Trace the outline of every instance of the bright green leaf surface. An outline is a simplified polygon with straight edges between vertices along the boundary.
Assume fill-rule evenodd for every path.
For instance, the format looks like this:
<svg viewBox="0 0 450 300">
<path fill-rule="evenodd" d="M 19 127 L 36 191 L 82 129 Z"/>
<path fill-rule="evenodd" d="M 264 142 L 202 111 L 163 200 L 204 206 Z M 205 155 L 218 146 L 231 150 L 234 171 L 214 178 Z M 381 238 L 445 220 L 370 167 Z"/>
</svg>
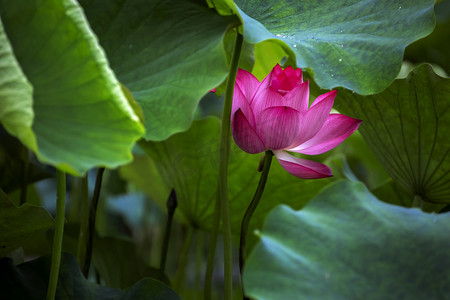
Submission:
<svg viewBox="0 0 450 300">
<path fill-rule="evenodd" d="M 46 231 L 52 227 L 54 222 L 49 213 L 43 208 L 28 204 L 25 204 L 19 207 L 14 206 L 10 201 L 7 196 L 1 189 L 0 192 L 0 257 L 23 245 L 24 242 L 38 234 Z"/>
<path fill-rule="evenodd" d="M 86 280 L 79 269 L 76 259 L 71 254 L 63 253 L 58 281 L 58 285 L 56 293 L 56 299 L 86 299 L 107 300 L 111 299 L 120 300 L 180 300 L 177 294 L 161 282 L 151 279 L 143 279 L 133 286 L 126 290 L 122 290 L 105 287 Z M 7 259 L 0 260 L 0 288 L 5 299 L 19 299 L 40 300 L 45 298 L 50 267 L 51 256 L 46 256 L 33 261 L 16 266 L 12 265 L 11 261 Z"/>
<path fill-rule="evenodd" d="M 429 65 L 422 65 L 413 70 L 406 79 L 397 79 L 388 89 L 379 94 L 365 97 L 342 90 L 337 99 L 338 103 L 337 108 L 344 113 L 350 114 L 364 121 L 359 130 L 367 142 L 384 166 L 389 174 L 408 192 L 413 196 L 417 195 L 426 201 L 442 203 L 450 203 L 450 140 L 447 135 L 450 130 L 450 79 L 437 76 Z"/>
<path fill-rule="evenodd" d="M 379 92 L 388 86 L 394 79 L 400 69 L 404 49 L 408 44 L 429 34 L 434 27 L 433 0 L 392 1 L 388 0 L 338 0 L 320 1 L 312 0 L 302 1 L 288 0 L 282 1 L 254 0 L 250 1 L 236 0 L 237 7 L 233 9 L 239 13 L 244 23 L 244 36 L 250 43 L 258 43 L 268 39 L 274 39 L 285 42 L 290 48 L 283 46 L 287 54 L 296 56 L 298 66 L 311 68 L 315 74 L 315 79 L 320 86 L 325 89 L 341 86 L 355 91 L 361 94 L 371 94 Z"/>
<path fill-rule="evenodd" d="M 38 150 L 37 154 L 40 160 L 54 165 L 63 170 L 79 175 L 92 167 L 100 165 L 114 167 L 132 160 L 130 150 L 134 143 L 143 133 L 143 128 L 122 94 L 120 86 L 109 67 L 104 54 L 87 24 L 81 9 L 75 1 L 67 0 L 56 0 L 46 1 L 28 0 L 26 1 L 0 1 L 0 12 L 7 36 L 11 43 L 14 54 L 24 73 L 33 86 L 33 106 L 35 117 L 32 127 L 37 139 Z M 25 97 L 21 101 L 29 101 Z"/>
<path fill-rule="evenodd" d="M 23 73 L 17 61 L 14 56 L 12 49 L 4 30 L 1 20 L 0 21 L 0 96 L 1 101 L 0 110 L 0 121 L 10 134 L 18 137 L 26 146 L 35 151 L 37 150 L 36 139 L 31 128 L 33 120 L 32 99 L 32 87 Z"/>
<path fill-rule="evenodd" d="M 213 221 L 213 212 L 217 194 L 218 172 L 218 158 L 220 123 L 219 119 L 212 117 L 192 123 L 192 127 L 186 132 L 177 134 L 163 142 L 149 142 L 140 144 L 152 158 L 166 185 L 175 188 L 178 198 L 178 204 L 177 213 L 181 212 L 186 219 L 194 226 L 206 229 L 211 229 Z M 256 226 L 260 225 L 265 215 L 276 205 L 280 203 L 287 203 L 298 209 L 304 206 L 321 188 L 330 183 L 330 179 L 312 180 L 301 180 L 287 173 L 274 158 L 269 175 L 267 185 L 260 203 L 251 222 Z M 229 193 L 232 227 L 234 233 L 238 233 L 243 215 L 255 192 L 260 175 L 257 171 L 260 155 L 250 155 L 241 150 L 232 142 L 229 161 L 228 178 Z M 142 178 L 149 182 L 154 179 L 142 173 Z"/>
<path fill-rule="evenodd" d="M 448 269 L 450 241 L 448 235 L 450 228 L 450 214 L 437 215 L 424 213 L 417 209 L 408 209 L 383 203 L 370 194 L 362 183 L 339 182 L 325 189 L 301 211 L 295 211 L 286 206 L 279 206 L 270 213 L 260 234 L 261 240 L 247 261 L 247 265 L 244 271 L 244 284 L 248 295 L 255 299 L 275 300 L 284 299 L 373 299 L 445 299 L 450 288 L 450 273 Z"/>
<path fill-rule="evenodd" d="M 125 1 L 95 0 L 82 0 L 82 4 L 93 29 L 97 35 L 109 58 L 113 69 L 122 83 L 129 89 L 142 108 L 145 116 L 146 138 L 152 140 L 163 140 L 174 133 L 186 130 L 191 124 L 195 109 L 201 97 L 224 80 L 228 71 L 223 39 L 227 26 L 237 20 L 232 17 L 223 17 L 195 1 L 178 0 L 164 1 L 131 0 Z"/>
</svg>

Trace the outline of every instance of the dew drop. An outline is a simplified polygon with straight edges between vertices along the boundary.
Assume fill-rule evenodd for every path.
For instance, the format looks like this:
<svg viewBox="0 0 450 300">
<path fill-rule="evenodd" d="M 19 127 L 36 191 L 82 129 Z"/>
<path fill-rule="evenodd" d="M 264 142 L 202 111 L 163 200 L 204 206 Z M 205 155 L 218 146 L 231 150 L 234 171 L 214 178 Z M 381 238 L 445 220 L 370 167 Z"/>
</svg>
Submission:
<svg viewBox="0 0 450 300">
<path fill-rule="evenodd" d="M 331 77 L 334 77 L 334 74 L 331 74 Z"/>
<path fill-rule="evenodd" d="M 342 62 L 342 58 L 338 58 L 340 59 L 337 61 Z"/>
<path fill-rule="evenodd" d="M 402 7 L 403 6 L 399 6 L 398 9 L 401 9 Z"/>
<path fill-rule="evenodd" d="M 296 48 L 297 46 L 298 45 L 294 44 L 293 47 Z"/>
<path fill-rule="evenodd" d="M 341 45 L 340 45 L 342 49 L 344 46 L 342 43 Z"/>
</svg>

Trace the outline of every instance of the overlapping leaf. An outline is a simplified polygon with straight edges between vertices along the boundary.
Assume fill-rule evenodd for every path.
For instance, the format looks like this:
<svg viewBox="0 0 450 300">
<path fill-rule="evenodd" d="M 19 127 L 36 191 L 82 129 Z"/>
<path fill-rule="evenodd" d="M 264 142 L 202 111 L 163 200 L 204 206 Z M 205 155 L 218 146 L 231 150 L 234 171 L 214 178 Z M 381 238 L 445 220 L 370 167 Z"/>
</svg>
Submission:
<svg viewBox="0 0 450 300">
<path fill-rule="evenodd" d="M 355 91 L 361 94 L 371 94 L 379 92 L 388 86 L 394 79 L 400 68 L 405 47 L 412 42 L 429 34 L 434 27 L 433 0 L 394 1 L 388 0 L 340 0 L 318 1 L 312 0 L 302 1 L 288 0 L 284 1 L 254 0 L 250 1 L 236 0 L 236 5 L 230 0 L 214 1 L 222 13 L 233 11 L 239 14 L 244 24 L 244 36 L 250 43 L 257 43 L 270 39 L 276 39 L 274 42 L 284 49 L 289 56 L 296 56 L 297 66 L 312 69 L 318 84 L 325 89 L 341 86 Z"/>
<path fill-rule="evenodd" d="M 70 0 L 54 0 L 42 2 L 31 0 L 25 1 L 0 1 L 0 15 L 15 58 L 24 74 L 33 87 L 33 102 L 30 101 L 30 88 L 22 89 L 23 85 L 10 85 L 2 86 L 1 93 L 7 93 L 12 97 L 1 109 L 2 113 L 20 107 L 15 119 L 20 121 L 13 126 L 8 123 L 8 130 L 18 136 L 22 142 L 34 150 L 30 134 L 22 131 L 31 125 L 37 141 L 37 155 L 39 159 L 71 173 L 80 174 L 94 166 L 102 165 L 112 167 L 125 163 L 131 159 L 130 150 L 134 143 L 143 133 L 142 126 L 123 95 L 119 83 L 109 68 L 104 54 L 91 31 L 78 4 Z M 7 64 L 13 66 L 12 54 L 0 58 Z M 16 63 L 15 73 L 18 77 L 19 71 Z M 35 117 L 32 121 L 33 109 Z"/>
<path fill-rule="evenodd" d="M 425 213 L 417 209 L 409 209 L 391 205 L 381 202 L 368 192 L 362 183 L 339 182 L 325 189 L 300 211 L 295 211 L 286 206 L 279 206 L 272 211 L 267 218 L 263 230 L 259 235 L 261 239 L 248 259 L 244 274 L 244 284 L 246 292 L 253 299 L 296 299 L 300 296 L 306 299 L 445 299 L 450 287 L 450 274 L 447 264 L 450 260 L 448 232 L 450 228 L 450 213 L 438 215 Z"/>
<path fill-rule="evenodd" d="M 367 142 L 394 180 L 414 197 L 416 195 L 429 202 L 450 203 L 450 141 L 448 134 L 450 127 L 450 79 L 437 76 L 429 65 L 422 65 L 413 70 L 406 79 L 397 79 L 388 89 L 379 94 L 365 97 L 345 91 L 341 91 L 337 108 L 343 112 L 364 120 L 360 131 Z"/>
<path fill-rule="evenodd" d="M 1 189 L 0 192 L 0 257 L 23 245 L 27 240 L 38 234 L 45 232 L 53 226 L 53 220 L 49 213 L 43 208 L 28 204 L 24 204 L 19 207 L 14 206 L 10 201 L 7 196 Z"/>
<path fill-rule="evenodd" d="M 129 0 L 125 1 L 95 0 L 82 0 L 81 2 L 90 23 L 107 54 L 113 69 L 122 83 L 126 85 L 142 108 L 145 116 L 146 138 L 152 140 L 162 140 L 175 133 L 186 130 L 191 124 L 196 106 L 203 95 L 223 81 L 228 71 L 225 51 L 222 43 L 228 24 L 238 21 L 235 17 L 221 17 L 198 1 L 173 0 L 165 1 Z"/>
</svg>

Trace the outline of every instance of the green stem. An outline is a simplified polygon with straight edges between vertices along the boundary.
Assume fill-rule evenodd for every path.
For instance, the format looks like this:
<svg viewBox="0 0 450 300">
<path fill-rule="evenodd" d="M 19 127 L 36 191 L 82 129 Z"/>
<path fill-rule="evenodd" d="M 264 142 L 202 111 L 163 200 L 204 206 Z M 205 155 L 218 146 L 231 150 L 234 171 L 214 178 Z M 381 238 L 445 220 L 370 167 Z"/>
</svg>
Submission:
<svg viewBox="0 0 450 300">
<path fill-rule="evenodd" d="M 188 229 L 187 237 L 186 237 L 183 248 L 181 252 L 177 270 L 175 277 L 174 284 L 175 291 L 181 293 L 181 289 L 185 273 L 187 259 L 189 251 L 192 241 L 194 231 L 194 227 L 190 226 Z"/>
<path fill-rule="evenodd" d="M 80 228 L 78 242 L 77 255 L 77 259 L 81 269 L 82 268 L 85 261 L 87 245 L 88 243 L 89 218 L 89 205 L 88 182 L 88 175 L 86 174 L 81 180 L 80 206 Z"/>
<path fill-rule="evenodd" d="M 92 258 L 93 244 L 93 240 L 95 229 L 96 214 L 99 200 L 102 181 L 102 179 L 105 168 L 98 168 L 96 179 L 95 187 L 89 215 L 89 222 L 87 234 L 88 234 L 87 240 L 86 251 L 86 255 L 85 260 L 83 266 L 83 275 L 87 278 L 89 271 Z"/>
<path fill-rule="evenodd" d="M 168 210 L 168 214 L 165 233 L 164 234 L 163 246 L 162 247 L 160 263 L 160 268 L 161 272 L 165 272 L 165 267 L 168 249 L 170 237 L 172 222 L 175 210 L 177 206 L 177 198 L 176 193 L 174 189 L 173 188 L 168 198 L 166 205 Z"/>
<path fill-rule="evenodd" d="M 224 105 L 223 109 L 219 155 L 219 175 L 218 192 L 222 216 L 224 240 L 224 300 L 231 300 L 233 291 L 232 280 L 232 245 L 231 228 L 228 193 L 227 180 L 228 161 L 230 144 L 230 135 L 231 111 L 233 96 L 235 82 L 243 41 L 243 37 L 241 34 L 237 33 L 228 77 L 226 87 Z"/>
<path fill-rule="evenodd" d="M 241 277 L 242 282 L 242 276 L 243 268 L 245 263 L 246 251 L 246 240 L 248 228 L 252 216 L 258 205 L 264 190 L 267 180 L 268 175 L 270 168 L 273 155 L 272 151 L 269 150 L 265 152 L 263 167 L 259 183 L 257 189 L 251 202 L 246 211 L 241 224 L 240 240 L 239 253 L 239 262 Z M 242 286 L 243 289 L 243 283 Z"/>
<path fill-rule="evenodd" d="M 197 235 L 196 248 L 195 279 L 195 288 L 196 292 L 195 295 L 195 299 L 201 299 L 202 294 L 201 281 L 201 276 L 204 259 L 204 232 L 198 230 Z"/>
<path fill-rule="evenodd" d="M 221 210 L 219 198 L 218 196 L 216 199 L 215 207 L 213 215 L 213 225 L 211 237 L 209 246 L 207 264 L 205 273 L 204 300 L 212 300 L 212 276 L 214 268 L 214 263 L 215 253 L 218 236 L 220 221 Z"/>
<path fill-rule="evenodd" d="M 53 240 L 52 260 L 47 293 L 47 300 L 51 300 L 55 299 L 57 285 L 59 273 L 61 257 L 62 247 L 62 243 L 64 230 L 65 212 L 65 204 L 66 182 L 65 173 L 61 171 L 57 170 L 56 177 L 57 175 L 57 192 L 56 207 L 55 230 Z"/>
</svg>

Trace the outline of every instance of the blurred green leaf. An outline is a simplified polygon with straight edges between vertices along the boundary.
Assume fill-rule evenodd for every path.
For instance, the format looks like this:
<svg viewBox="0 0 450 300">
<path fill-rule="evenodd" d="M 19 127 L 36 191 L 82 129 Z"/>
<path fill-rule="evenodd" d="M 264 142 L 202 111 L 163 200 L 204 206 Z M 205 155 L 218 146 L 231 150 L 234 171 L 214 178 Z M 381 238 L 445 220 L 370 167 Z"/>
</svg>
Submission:
<svg viewBox="0 0 450 300">
<path fill-rule="evenodd" d="M 170 187 L 166 186 L 157 169 L 153 160 L 149 159 L 148 155 L 140 154 L 142 155 L 136 154 L 133 161 L 129 164 L 123 166 L 119 169 L 119 173 L 122 178 L 145 192 L 150 198 L 158 203 L 161 207 L 165 209 L 166 201 L 170 191 Z"/>
<path fill-rule="evenodd" d="M 257 44 L 268 39 L 278 44 L 296 63 L 299 67 L 312 69 L 317 83 L 325 89 L 341 86 L 362 94 L 372 94 L 382 91 L 394 80 L 401 66 L 404 50 L 407 45 L 431 33 L 434 27 L 433 0 L 416 0 L 397 2 L 389 0 L 375 0 L 361 1 L 357 0 L 303 1 L 288 0 L 279 2 L 266 0 L 260 1 L 236 0 L 236 5 L 230 0 L 217 0 L 213 2 L 223 14 L 233 11 L 240 16 L 244 24 L 244 37 L 248 42 Z"/>
<path fill-rule="evenodd" d="M 331 167 L 334 176 L 339 176 L 339 172 L 342 172 L 342 176 L 350 180 L 348 172 L 357 178 L 354 180 L 364 182 L 370 191 L 371 190 L 375 189 L 379 186 L 384 184 L 391 179 L 384 168 L 365 141 L 359 131 L 357 131 L 349 136 L 342 145 L 322 155 L 328 157 L 323 161 Z"/>
<path fill-rule="evenodd" d="M 186 130 L 191 124 L 195 109 L 202 96 L 222 82 L 226 77 L 228 70 L 223 40 L 228 25 L 238 20 L 233 17 L 224 17 L 217 15 L 214 11 L 207 8 L 206 3 L 202 5 L 199 1 L 189 0 L 152 1 L 144 0 L 123 1 L 99 0 L 82 0 L 81 3 L 92 28 L 98 37 L 107 54 L 112 67 L 121 81 L 132 93 L 137 102 L 141 105 L 145 117 L 146 139 L 155 140 L 163 140 L 174 133 Z"/>
<path fill-rule="evenodd" d="M 270 72 L 277 63 L 280 63 L 283 58 L 287 56 L 286 52 L 283 49 L 278 43 L 272 40 L 265 40 L 255 45 L 255 63 L 252 72 L 261 82 Z"/>
<path fill-rule="evenodd" d="M 161 175 L 166 186 L 175 188 L 178 198 L 178 206 L 176 214 L 181 213 L 192 226 L 208 230 L 212 228 L 213 220 L 213 212 L 217 194 L 218 174 L 218 156 L 220 129 L 220 120 L 214 117 L 193 122 L 192 127 L 186 132 L 177 134 L 163 142 L 145 142 L 139 144 L 149 155 Z M 269 175 L 267 185 L 260 203 L 252 220 L 253 227 L 259 227 L 268 211 L 278 204 L 286 203 L 298 209 L 302 207 L 325 186 L 330 183 L 333 179 L 309 180 L 301 180 L 289 174 L 274 160 Z M 257 171 L 261 155 L 249 155 L 232 143 L 230 153 L 228 172 L 228 190 L 230 202 L 230 213 L 233 233 L 238 235 L 243 215 L 255 192 L 260 175 Z M 153 178 L 142 173 L 142 180 L 151 183 Z"/>
<path fill-rule="evenodd" d="M 28 204 L 24 204 L 18 207 L 14 206 L 10 201 L 5 193 L 0 189 L 0 257 L 23 245 L 27 240 L 46 231 L 51 228 L 54 224 L 52 217 L 50 215 L 44 208 Z"/>
<path fill-rule="evenodd" d="M 408 209 L 379 202 L 362 184 L 343 181 L 334 184 L 324 190 L 311 201 L 300 211 L 295 211 L 286 206 L 279 206 L 272 211 L 267 218 L 263 230 L 259 235 L 261 239 L 248 259 L 244 274 L 244 283 L 247 294 L 254 299 L 297 299 L 299 295 L 306 299 L 443 299 L 447 297 L 450 286 L 450 274 L 447 263 L 450 259 L 448 232 L 450 228 L 450 214 L 428 214 L 416 209 Z"/>
<path fill-rule="evenodd" d="M 144 277 L 148 277 L 156 279 L 169 285 L 169 279 L 158 269 L 148 266 L 142 258 L 136 253 L 136 246 L 133 242 L 128 240 L 109 237 L 102 238 L 97 237 L 94 242 L 93 264 L 99 273 L 100 277 L 104 279 L 107 286 L 117 288 L 127 288 L 135 284 Z"/>
<path fill-rule="evenodd" d="M 436 204 L 424 201 L 419 203 L 414 203 L 414 198 L 393 180 L 392 179 L 379 186 L 371 191 L 377 198 L 383 201 L 391 204 L 398 205 L 406 207 L 411 207 L 416 206 L 420 207 L 423 211 L 428 212 L 438 212 L 445 207 L 445 204 Z"/>
<path fill-rule="evenodd" d="M 22 145 L 20 141 L 14 137 L 10 135 L 0 126 L 0 187 L 5 193 L 9 193 L 21 187 L 24 180 L 28 184 L 47 178 L 52 177 L 51 173 L 44 169 L 42 165 L 38 164 L 36 160 L 32 158 L 33 159 L 25 158 L 30 155 L 28 149 Z M 25 172 L 25 164 L 28 164 L 28 170 L 27 179 L 24 178 Z"/>
<path fill-rule="evenodd" d="M 437 203 L 450 203 L 450 140 L 448 134 L 450 127 L 450 79 L 437 76 L 429 65 L 421 65 L 413 70 L 406 79 L 397 79 L 388 89 L 379 94 L 365 97 L 344 90 L 340 91 L 336 107 L 342 112 L 364 120 L 359 130 L 375 154 L 395 181 L 413 197 L 417 195 L 426 201 Z"/>
<path fill-rule="evenodd" d="M 37 139 L 37 156 L 41 161 L 52 164 L 65 171 L 80 175 L 95 166 L 115 167 L 131 160 L 131 149 L 136 139 L 143 135 L 143 128 L 121 91 L 120 85 L 109 67 L 105 56 L 84 17 L 82 10 L 75 1 L 63 0 L 55 0 L 40 2 L 35 0 L 19 1 L 1 1 L 0 2 L 0 15 L 14 54 L 24 74 L 33 87 L 33 103 L 26 97 L 21 97 L 19 102 L 13 98 L 15 105 L 22 107 L 20 111 L 21 124 L 30 126 L 31 110 L 35 115 L 32 127 Z M 25 93 L 23 87 L 6 85 L 2 89 L 10 87 L 10 93 Z M 35 150 L 26 139 L 19 136 L 23 143 Z M 9 104 L 1 109 L 11 109 Z"/>
<path fill-rule="evenodd" d="M 122 290 L 105 287 L 86 280 L 79 269 L 75 257 L 67 253 L 63 253 L 58 281 L 58 285 L 56 293 L 56 299 L 93 299 L 104 300 L 108 299 L 125 300 L 178 300 L 180 299 L 176 293 L 159 281 L 151 279 L 143 279 L 128 289 Z M 2 291 L 2 296 L 8 299 L 21 299 L 38 300 L 45 299 L 49 274 L 51 258 L 49 255 L 17 266 L 13 266 L 11 259 L 0 259 L 0 288 Z"/>
<path fill-rule="evenodd" d="M 406 48 L 404 59 L 416 64 L 422 63 L 426 62 L 436 64 L 443 68 L 450 75 L 450 57 L 449 53 L 450 43 L 450 1 L 446 0 L 436 4 L 435 6 L 436 22 L 436 26 L 433 32 L 428 36 L 413 43 Z"/>
</svg>

